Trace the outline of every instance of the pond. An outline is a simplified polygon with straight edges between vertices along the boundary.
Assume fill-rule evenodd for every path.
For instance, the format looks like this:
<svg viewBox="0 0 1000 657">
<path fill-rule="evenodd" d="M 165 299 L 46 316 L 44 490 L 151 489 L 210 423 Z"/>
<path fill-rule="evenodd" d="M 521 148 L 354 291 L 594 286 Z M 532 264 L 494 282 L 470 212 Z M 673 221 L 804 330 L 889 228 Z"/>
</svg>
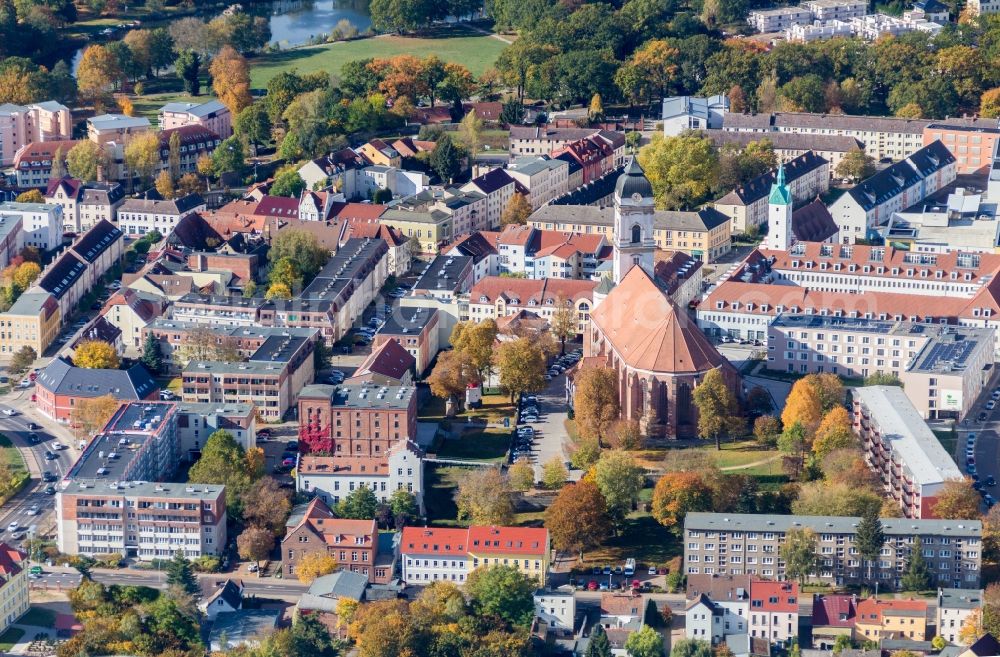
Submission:
<svg viewBox="0 0 1000 657">
<path fill-rule="evenodd" d="M 285 48 L 304 45 L 314 38 L 330 33 L 339 21 L 346 19 L 357 28 L 360 33 L 370 28 L 371 21 L 368 11 L 368 0 L 276 0 L 272 2 L 256 2 L 252 4 L 245 4 L 246 9 L 254 14 L 268 15 L 272 37 L 271 42 Z M 72 58 L 72 69 L 75 74 L 84 49 L 79 49 Z M 216 10 L 202 17 L 207 20 L 216 15 Z"/>
</svg>

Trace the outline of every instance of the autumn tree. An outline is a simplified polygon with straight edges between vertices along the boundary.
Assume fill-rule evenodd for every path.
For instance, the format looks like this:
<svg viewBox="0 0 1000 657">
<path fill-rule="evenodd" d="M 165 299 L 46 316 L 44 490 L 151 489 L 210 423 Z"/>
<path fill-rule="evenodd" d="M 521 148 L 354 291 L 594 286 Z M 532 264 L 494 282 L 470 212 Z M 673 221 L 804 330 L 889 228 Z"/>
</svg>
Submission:
<svg viewBox="0 0 1000 657">
<path fill-rule="evenodd" d="M 241 110 L 251 104 L 249 68 L 246 59 L 229 45 L 223 47 L 213 60 L 209 68 L 212 79 L 213 90 L 218 98 L 230 111 L 233 116 L 237 116 Z"/>
<path fill-rule="evenodd" d="M 466 520 L 475 525 L 509 525 L 513 518 L 513 505 L 509 494 L 510 484 L 506 476 L 498 469 L 490 467 L 473 469 L 464 474 L 459 483 L 456 495 L 456 502 L 460 519 Z"/>
<path fill-rule="evenodd" d="M 609 514 L 616 526 L 620 526 L 626 517 L 644 484 L 645 477 L 643 469 L 638 465 L 630 454 L 622 450 L 610 450 L 602 453 L 594 467 L 594 480 L 604 497 Z"/>
<path fill-rule="evenodd" d="M 304 552 L 295 567 L 296 575 L 300 582 L 306 584 L 310 584 L 317 578 L 334 572 L 337 568 L 338 564 L 334 556 L 327 552 L 315 551 Z"/>
<path fill-rule="evenodd" d="M 450 399 L 457 402 L 461 400 L 468 385 L 480 381 L 477 370 L 467 354 L 457 350 L 443 351 L 438 355 L 436 364 L 427 379 L 428 384 L 432 393 L 439 398 Z"/>
<path fill-rule="evenodd" d="M 709 371 L 694 391 L 693 401 L 698 411 L 698 431 L 701 438 L 715 440 L 717 450 L 721 449 L 721 436 L 725 433 L 739 431 L 742 427 L 742 420 L 739 416 L 738 404 L 735 396 L 726 382 L 720 369 L 715 368 Z"/>
<path fill-rule="evenodd" d="M 711 139 L 693 133 L 670 137 L 658 133 L 653 135 L 650 143 L 640 149 L 638 158 L 646 176 L 653 188 L 658 208 L 678 210 L 691 208 L 708 199 L 717 183 L 719 172 L 718 152 Z"/>
<path fill-rule="evenodd" d="M 44 203 L 45 199 L 41 192 L 36 189 L 31 189 L 20 194 L 15 198 L 15 202 L 22 203 Z"/>
<path fill-rule="evenodd" d="M 835 449 L 856 447 L 859 443 L 852 430 L 852 422 L 848 411 L 842 406 L 837 406 L 825 414 L 816 431 L 813 441 L 812 452 L 821 458 Z"/>
<path fill-rule="evenodd" d="M 629 60 L 619 68 L 615 75 L 615 82 L 632 104 L 641 100 L 648 103 L 655 98 L 666 97 L 667 88 L 675 78 L 678 68 L 679 52 L 665 40 L 650 40 L 632 54 Z"/>
<path fill-rule="evenodd" d="M 252 484 L 244 496 L 244 506 L 243 519 L 248 523 L 269 529 L 276 535 L 283 535 L 286 526 L 285 524 L 291 512 L 291 497 L 290 492 L 282 488 L 277 480 L 272 477 L 268 476 L 261 478 Z"/>
<path fill-rule="evenodd" d="M 526 197 L 520 193 L 514 193 L 511 197 L 501 216 L 501 226 L 514 225 L 525 225 L 532 212 L 531 206 Z"/>
<path fill-rule="evenodd" d="M 330 251 L 321 245 L 315 235 L 307 231 L 297 229 L 283 230 L 273 239 L 268 255 L 269 260 L 273 263 L 284 258 L 288 258 L 296 263 L 306 282 L 310 282 L 330 258 Z"/>
<path fill-rule="evenodd" d="M 555 455 L 543 465 L 541 482 L 543 487 L 549 490 L 556 490 L 561 488 L 565 483 L 569 477 L 568 471 L 560 455 Z"/>
<path fill-rule="evenodd" d="M 85 49 L 77 69 L 77 86 L 80 97 L 101 107 L 112 88 L 116 87 L 124 77 L 116 58 L 107 48 L 101 45 L 91 45 Z"/>
<path fill-rule="evenodd" d="M 152 181 L 153 175 L 160 163 L 160 140 L 158 134 L 153 132 L 146 132 L 132 136 L 125 146 L 125 163 L 131 175 L 139 178 L 142 184 L 147 184 Z"/>
<path fill-rule="evenodd" d="M 643 436 L 639 422 L 635 420 L 620 419 L 612 423 L 607 433 L 607 441 L 610 446 L 615 449 L 630 450 L 638 449 L 642 444 L 643 440 Z"/>
<path fill-rule="evenodd" d="M 713 491 L 698 472 L 687 472 L 670 472 L 661 477 L 654 488 L 652 503 L 652 515 L 662 525 L 677 530 L 682 526 L 687 512 L 711 511 Z"/>
<path fill-rule="evenodd" d="M 155 182 L 155 188 L 162 198 L 166 199 L 170 199 L 174 198 L 175 194 L 174 180 L 170 173 L 166 168 L 157 175 Z"/>
<path fill-rule="evenodd" d="M 983 626 L 983 609 L 973 609 L 966 617 L 962 624 L 957 637 L 960 644 L 966 646 L 970 646 L 984 636 L 986 632 Z"/>
<path fill-rule="evenodd" d="M 52 168 L 50 174 L 50 180 L 58 180 L 67 176 L 66 159 L 66 152 L 62 146 L 59 146 L 54 153 L 52 163 Z"/>
<path fill-rule="evenodd" d="M 268 559 L 269 555 L 275 544 L 275 536 L 269 529 L 251 525 L 244 530 L 237 538 L 237 546 L 240 557 L 244 559 L 258 562 Z"/>
<path fill-rule="evenodd" d="M 508 476 L 512 490 L 519 492 L 529 491 L 534 484 L 534 468 L 530 461 L 526 459 L 521 458 L 512 464 L 508 471 Z"/>
<path fill-rule="evenodd" d="M 479 322 L 474 321 L 458 322 L 453 328 L 450 338 L 450 342 L 454 349 L 465 355 L 470 363 L 477 371 L 481 380 L 485 381 L 489 378 L 494 355 L 495 345 L 498 332 L 496 321 L 490 318 Z"/>
<path fill-rule="evenodd" d="M 981 498 L 968 479 L 947 480 L 937 494 L 937 499 L 933 506 L 933 510 L 935 517 L 954 520 L 965 519 L 977 519 L 980 515 Z"/>
<path fill-rule="evenodd" d="M 985 118 L 996 118 L 1000 117 L 1000 88 L 993 88 L 982 93 L 980 101 L 980 114 Z"/>
<path fill-rule="evenodd" d="M 778 437 L 782 432 L 780 420 L 776 417 L 771 415 L 764 415 L 756 419 L 754 423 L 753 432 L 755 438 L 758 444 L 763 447 L 774 447 L 777 443 Z"/>
<path fill-rule="evenodd" d="M 823 410 L 818 388 L 809 380 L 809 376 L 796 381 L 788 395 L 781 417 L 782 424 L 787 428 L 798 422 L 808 434 L 811 434 L 818 426 L 822 418 Z"/>
<path fill-rule="evenodd" d="M 459 134 L 463 145 L 466 150 L 474 159 L 482 146 L 482 138 L 483 124 L 474 111 L 469 111 L 462 119 L 459 126 Z"/>
<path fill-rule="evenodd" d="M 120 362 L 118 354 L 114 347 L 108 342 L 94 339 L 81 342 L 74 352 L 73 362 L 75 366 L 87 369 L 118 369 Z"/>
<path fill-rule="evenodd" d="M 37 354 L 33 348 L 29 346 L 23 346 L 15 352 L 9 365 L 10 371 L 17 374 L 23 373 L 31 366 L 37 358 Z"/>
<path fill-rule="evenodd" d="M 818 544 L 815 532 L 809 528 L 792 529 L 787 532 L 784 544 L 780 547 L 780 555 L 786 565 L 785 569 L 787 577 L 798 581 L 803 586 L 808 578 L 818 571 L 820 564 L 820 557 L 817 548 Z"/>
<path fill-rule="evenodd" d="M 77 436 L 81 438 L 87 438 L 100 432 L 120 406 L 120 400 L 109 394 L 104 396 L 79 400 L 71 412 L 71 423 Z"/>
<path fill-rule="evenodd" d="M 610 427 L 620 416 L 619 398 L 617 388 L 617 377 L 615 371 L 610 368 L 588 368 L 579 372 L 576 377 L 573 404 L 574 416 L 582 436 L 600 441 L 605 438 Z"/>
<path fill-rule="evenodd" d="M 527 337 L 504 342 L 496 349 L 494 362 L 499 372 L 501 390 L 507 393 L 512 404 L 522 393 L 542 391 L 545 387 L 545 357 L 538 345 Z"/>
<path fill-rule="evenodd" d="M 842 159 L 837 165 L 835 169 L 836 177 L 850 180 L 855 182 L 864 180 L 874 175 L 876 168 L 874 158 L 867 155 L 861 149 L 851 149 Z"/>
<path fill-rule="evenodd" d="M 97 181 L 98 171 L 100 167 L 107 167 L 103 149 L 95 143 L 89 140 L 79 142 L 69 150 L 66 156 L 66 166 L 69 174 L 73 177 L 85 182 Z"/>
</svg>

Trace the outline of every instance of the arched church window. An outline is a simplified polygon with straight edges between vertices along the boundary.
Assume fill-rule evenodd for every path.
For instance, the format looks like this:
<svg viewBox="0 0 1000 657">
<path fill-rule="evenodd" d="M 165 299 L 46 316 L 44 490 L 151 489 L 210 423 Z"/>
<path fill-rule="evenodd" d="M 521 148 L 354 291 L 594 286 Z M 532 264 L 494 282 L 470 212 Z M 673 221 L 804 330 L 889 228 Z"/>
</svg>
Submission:
<svg viewBox="0 0 1000 657">
<path fill-rule="evenodd" d="M 632 226 L 631 233 L 631 243 L 640 243 L 642 238 L 641 233 L 641 227 L 637 224 Z"/>
</svg>

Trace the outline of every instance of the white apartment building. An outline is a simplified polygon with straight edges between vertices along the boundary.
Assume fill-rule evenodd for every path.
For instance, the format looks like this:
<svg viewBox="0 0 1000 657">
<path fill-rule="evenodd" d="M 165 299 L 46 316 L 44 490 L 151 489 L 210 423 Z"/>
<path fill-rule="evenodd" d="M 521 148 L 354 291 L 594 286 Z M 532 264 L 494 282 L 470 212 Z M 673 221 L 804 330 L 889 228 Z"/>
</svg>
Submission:
<svg viewBox="0 0 1000 657">
<path fill-rule="evenodd" d="M 574 631 L 576 610 L 575 597 L 572 588 L 566 590 L 562 587 L 554 591 L 539 590 L 533 596 L 535 607 L 535 615 L 539 623 L 550 629 L 570 632 Z"/>
<path fill-rule="evenodd" d="M 410 196 L 424 191 L 429 186 L 429 178 L 425 173 L 418 171 L 410 171 L 391 166 L 373 165 L 363 168 L 354 170 L 354 188 L 357 195 L 365 199 L 370 198 L 378 190 L 388 190 L 396 197 Z"/>
<path fill-rule="evenodd" d="M 961 646 L 969 645 L 960 638 L 961 630 L 970 616 L 981 609 L 983 604 L 983 590 L 939 588 L 937 596 L 936 625 L 937 634 L 945 639 L 948 643 Z"/>
<path fill-rule="evenodd" d="M 962 472 L 920 416 L 904 391 L 897 386 L 867 386 L 852 389 L 850 394 L 853 401 L 853 427 L 863 446 L 866 464 L 880 477 L 884 490 L 900 507 L 907 518 L 935 518 L 934 507 L 938 495 L 947 481 L 962 480 Z"/>
<path fill-rule="evenodd" d="M 169 200 L 128 199 L 118 208 L 118 223 L 124 233 L 134 238 L 156 231 L 165 236 L 170 234 L 178 222 L 185 217 L 192 214 L 205 211 L 207 206 L 204 200 L 198 194 L 190 194 L 180 198 Z"/>
<path fill-rule="evenodd" d="M 897 36 L 915 31 L 924 32 L 933 36 L 937 34 L 943 29 L 942 25 L 925 19 L 911 16 L 903 17 L 898 17 L 880 13 L 865 16 L 852 18 L 850 24 L 856 36 L 867 41 L 873 41 L 888 36 Z"/>
<path fill-rule="evenodd" d="M 83 182 L 69 177 L 56 181 L 51 181 L 45 197 L 47 203 L 60 205 L 63 209 L 63 230 L 67 232 L 80 232 L 87 231 L 100 221 L 117 222 L 117 210 L 125 199 L 124 187 L 117 183 Z"/>
<path fill-rule="evenodd" d="M 432 212 L 437 211 L 451 218 L 451 228 L 455 236 L 488 229 L 489 208 L 490 198 L 481 192 L 473 190 L 464 191 L 456 188 L 446 190 L 444 196 L 440 198 L 431 206 Z"/>
<path fill-rule="evenodd" d="M 967 0 L 966 7 L 972 15 L 977 16 L 985 15 L 1000 12 L 1000 0 Z"/>
<path fill-rule="evenodd" d="M 770 33 L 781 32 L 789 28 L 793 25 L 810 23 L 813 19 L 813 14 L 811 10 L 802 6 L 789 6 L 772 9 L 764 9 L 751 11 L 748 16 L 748 23 L 761 33 Z"/>
<path fill-rule="evenodd" d="M 940 190 L 955 180 L 957 175 L 956 158 L 939 140 L 913 153 L 904 160 L 896 163 L 865 180 L 841 196 L 829 206 L 829 210 L 838 226 L 841 240 L 845 244 L 853 244 L 859 239 L 867 239 L 872 229 L 888 223 L 893 213 L 906 209 Z"/>
<path fill-rule="evenodd" d="M 0 204 L 0 215 L 20 217 L 22 224 L 24 246 L 33 246 L 43 252 L 53 250 L 62 245 L 63 241 L 63 209 L 60 205 L 45 203 L 24 203 L 9 202 Z"/>
<path fill-rule="evenodd" d="M 253 404 L 239 403 L 231 403 L 227 404 L 179 402 L 177 406 L 177 432 L 182 454 L 191 459 L 194 454 L 198 454 L 210 435 L 219 430 L 228 431 L 245 451 L 257 446 L 256 427 L 257 413 Z"/>
<path fill-rule="evenodd" d="M 835 20 L 844 21 L 856 17 L 866 16 L 869 3 L 865 0 L 806 0 L 800 5 L 810 10 L 815 21 L 824 22 Z"/>
<path fill-rule="evenodd" d="M 479 225 L 475 229 L 487 229 L 500 226 L 501 217 L 516 189 L 516 182 L 504 169 L 493 169 L 473 179 L 461 187 L 461 191 L 474 191 L 486 196 L 486 216 L 479 218 Z"/>
<path fill-rule="evenodd" d="M 854 29 L 851 23 L 838 20 L 833 20 L 824 23 L 802 24 L 793 25 L 784 31 L 784 38 L 790 42 L 805 43 L 836 38 L 851 38 L 854 34 Z"/>
<path fill-rule="evenodd" d="M 706 98 L 683 96 L 664 98 L 662 104 L 662 116 L 664 128 L 664 134 L 668 136 L 675 136 L 686 130 L 721 129 L 724 115 L 729 109 L 729 98 L 724 95 L 716 95 Z"/>
<path fill-rule="evenodd" d="M 508 166 L 507 171 L 508 175 L 523 186 L 528 192 L 527 199 L 533 211 L 555 198 L 562 196 L 568 192 L 569 164 L 563 160 L 550 158 L 547 154 L 540 156 L 522 156 L 514 159 Z"/>
</svg>

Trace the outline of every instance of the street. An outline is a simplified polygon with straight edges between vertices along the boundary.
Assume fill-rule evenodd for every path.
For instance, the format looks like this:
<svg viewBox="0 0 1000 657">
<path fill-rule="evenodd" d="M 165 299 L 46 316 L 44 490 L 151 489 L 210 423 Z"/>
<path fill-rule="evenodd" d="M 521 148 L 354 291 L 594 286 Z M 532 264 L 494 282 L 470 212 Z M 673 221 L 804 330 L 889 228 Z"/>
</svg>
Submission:
<svg viewBox="0 0 1000 657">
<path fill-rule="evenodd" d="M 1000 480 L 1000 418 L 998 414 L 1000 406 L 988 411 L 986 405 L 1000 382 L 1000 377 L 994 376 L 972 408 L 965 420 L 955 425 L 955 431 L 957 438 L 953 457 L 960 470 L 972 477 L 966 455 L 967 437 L 971 434 L 975 434 L 975 476 L 983 485 L 983 495 L 989 493 L 995 498 L 999 495 L 996 486 L 987 486 L 985 482 L 991 477 L 995 482 Z M 982 422 L 978 419 L 982 413 L 986 413 L 986 420 Z M 984 511 L 989 509 L 984 502 Z"/>
<path fill-rule="evenodd" d="M 555 457 L 562 461 L 568 461 L 566 445 L 570 442 L 565 424 L 567 417 L 567 405 L 565 399 L 565 373 L 552 378 L 545 390 L 537 395 L 539 411 L 539 421 L 530 425 L 535 429 L 535 441 L 532 447 L 532 454 L 535 458 L 534 465 L 536 481 L 541 479 L 543 465 Z"/>
</svg>

